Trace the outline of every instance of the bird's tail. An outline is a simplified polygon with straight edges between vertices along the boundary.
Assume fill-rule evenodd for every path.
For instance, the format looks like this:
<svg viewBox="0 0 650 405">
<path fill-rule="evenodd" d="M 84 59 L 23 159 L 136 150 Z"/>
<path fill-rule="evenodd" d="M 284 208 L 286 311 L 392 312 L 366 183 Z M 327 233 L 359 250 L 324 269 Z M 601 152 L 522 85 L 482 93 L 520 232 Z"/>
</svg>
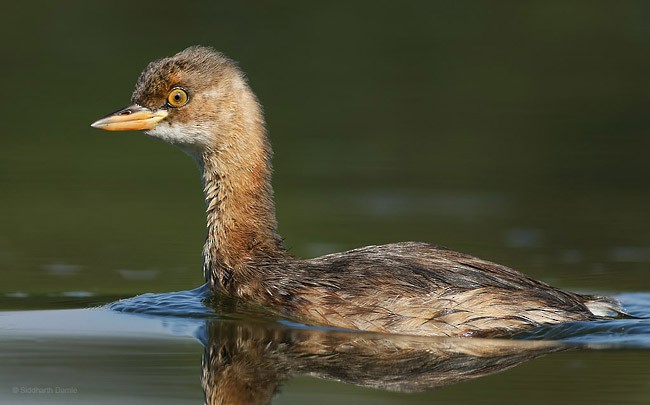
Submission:
<svg viewBox="0 0 650 405">
<path fill-rule="evenodd" d="M 612 318 L 633 318 L 635 317 L 625 311 L 619 301 L 611 297 L 604 296 L 582 295 L 583 303 L 591 313 L 597 317 Z"/>
</svg>

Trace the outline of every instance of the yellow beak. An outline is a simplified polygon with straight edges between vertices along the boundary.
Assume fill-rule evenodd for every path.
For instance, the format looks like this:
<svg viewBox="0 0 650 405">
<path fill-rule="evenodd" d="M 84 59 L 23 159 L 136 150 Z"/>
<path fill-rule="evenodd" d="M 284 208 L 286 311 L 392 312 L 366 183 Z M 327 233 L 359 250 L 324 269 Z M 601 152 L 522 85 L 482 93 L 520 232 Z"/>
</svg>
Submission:
<svg viewBox="0 0 650 405">
<path fill-rule="evenodd" d="M 114 131 L 143 130 L 151 130 L 162 120 L 169 114 L 166 110 L 160 110 L 154 111 L 136 104 L 134 104 L 107 115 L 91 124 L 92 127 L 105 130 Z"/>
</svg>

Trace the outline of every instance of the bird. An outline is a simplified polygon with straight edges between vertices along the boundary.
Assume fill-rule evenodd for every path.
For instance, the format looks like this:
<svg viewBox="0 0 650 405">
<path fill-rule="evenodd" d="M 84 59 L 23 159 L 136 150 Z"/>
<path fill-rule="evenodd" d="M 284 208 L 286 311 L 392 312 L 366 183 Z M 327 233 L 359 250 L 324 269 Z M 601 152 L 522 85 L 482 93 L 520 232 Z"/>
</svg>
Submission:
<svg viewBox="0 0 650 405">
<path fill-rule="evenodd" d="M 580 294 L 553 287 L 506 266 L 425 242 L 403 242 L 369 246 L 309 259 L 297 258 L 288 251 L 278 233 L 272 186 L 272 151 L 261 106 L 238 63 L 210 47 L 192 46 L 173 55 L 149 63 L 137 80 L 129 105 L 92 123 L 91 127 L 111 131 L 143 131 L 148 136 L 176 146 L 193 158 L 199 168 L 206 202 L 207 234 L 202 253 L 202 267 L 206 283 L 214 293 L 262 306 L 288 319 L 311 325 L 394 334 L 461 337 L 509 336 L 540 326 L 576 321 L 589 321 L 625 314 L 618 301 L 611 297 Z"/>
</svg>

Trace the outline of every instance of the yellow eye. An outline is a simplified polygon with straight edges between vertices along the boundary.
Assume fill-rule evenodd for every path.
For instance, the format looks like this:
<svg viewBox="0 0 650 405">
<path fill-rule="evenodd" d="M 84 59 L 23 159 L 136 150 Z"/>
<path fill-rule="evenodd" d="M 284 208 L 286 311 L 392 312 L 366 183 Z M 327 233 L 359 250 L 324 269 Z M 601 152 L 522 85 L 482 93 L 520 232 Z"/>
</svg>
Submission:
<svg viewBox="0 0 650 405">
<path fill-rule="evenodd" d="M 177 108 L 183 106 L 189 101 L 189 97 L 187 93 L 184 89 L 180 88 L 173 88 L 169 93 L 167 97 L 167 104 L 171 107 Z"/>
</svg>

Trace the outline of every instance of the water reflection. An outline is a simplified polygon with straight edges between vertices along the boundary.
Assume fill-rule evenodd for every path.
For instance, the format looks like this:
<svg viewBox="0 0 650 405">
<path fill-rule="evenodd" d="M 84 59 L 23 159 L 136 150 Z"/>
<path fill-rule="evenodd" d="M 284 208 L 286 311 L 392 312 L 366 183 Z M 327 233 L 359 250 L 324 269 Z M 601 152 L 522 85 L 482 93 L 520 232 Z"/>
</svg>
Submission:
<svg viewBox="0 0 650 405">
<path fill-rule="evenodd" d="M 268 404 L 286 380 L 298 376 L 310 376 L 362 386 L 402 392 L 416 392 L 449 385 L 499 372 L 551 352 L 566 350 L 569 346 L 556 342 L 523 342 L 503 340 L 415 337 L 302 329 L 287 329 L 280 326 L 217 320 L 207 320 L 201 338 L 206 338 L 202 364 L 202 382 L 206 404 Z"/>
<path fill-rule="evenodd" d="M 650 312 L 650 294 L 624 294 L 616 297 L 635 318 L 592 322 L 577 322 L 541 327 L 517 336 L 517 340 L 455 339 L 373 334 L 317 328 L 284 322 L 277 315 L 253 304 L 213 294 L 206 285 L 193 290 L 159 294 L 145 294 L 111 303 L 105 307 L 117 312 L 139 313 L 150 322 L 158 321 L 164 329 L 177 336 L 194 336 L 204 347 L 202 366 L 202 383 L 206 403 L 268 403 L 286 380 L 299 376 L 311 376 L 366 387 L 405 392 L 423 391 L 493 374 L 545 354 L 575 347 L 586 348 L 650 348 L 650 324 L 647 317 Z M 152 330 L 152 326 L 140 323 L 141 327 Z"/>
<path fill-rule="evenodd" d="M 206 403 L 267 403 L 281 390 L 278 400 L 290 402 L 295 393 L 305 388 L 320 390 L 326 380 L 398 392 L 424 391 L 492 374 L 546 354 L 572 348 L 609 350 L 573 350 L 489 380 L 505 393 L 498 402 L 514 403 L 522 394 L 534 402 L 549 402 L 543 387 L 551 386 L 563 402 L 567 401 L 563 393 L 576 392 L 577 397 L 616 403 L 645 395 L 650 334 L 650 294 L 626 294 L 616 296 L 636 318 L 562 324 L 539 328 L 517 337 L 531 341 L 435 338 L 385 335 L 314 328 L 281 321 L 245 303 L 209 296 L 202 286 L 194 290 L 160 294 L 147 294 L 114 302 L 102 308 L 25 311 L 24 298 L 0 296 L 0 304 L 22 310 L 0 312 L 0 341 L 5 353 L 0 370 L 0 403 L 16 403 L 19 398 L 11 392 L 11 387 L 78 387 L 80 393 L 73 399 L 85 403 L 124 403 L 127 398 L 138 403 L 191 403 L 205 396 Z M 466 388 L 434 391 L 410 399 L 415 403 L 428 403 L 445 398 L 450 402 L 473 403 L 482 401 L 487 393 L 481 381 Z M 41 306 L 65 299 L 72 307 L 85 306 L 92 301 L 111 301 L 114 297 L 54 297 L 29 294 L 29 301 Z M 347 403 L 358 403 L 385 397 L 360 390 L 348 390 L 341 384 L 326 390 Z M 301 376 L 313 376 L 324 380 L 306 382 L 292 379 Z M 58 403 L 71 402 L 67 396 Z M 596 393 L 592 387 L 604 387 Z M 197 383 L 200 372 L 202 387 Z"/>
</svg>

